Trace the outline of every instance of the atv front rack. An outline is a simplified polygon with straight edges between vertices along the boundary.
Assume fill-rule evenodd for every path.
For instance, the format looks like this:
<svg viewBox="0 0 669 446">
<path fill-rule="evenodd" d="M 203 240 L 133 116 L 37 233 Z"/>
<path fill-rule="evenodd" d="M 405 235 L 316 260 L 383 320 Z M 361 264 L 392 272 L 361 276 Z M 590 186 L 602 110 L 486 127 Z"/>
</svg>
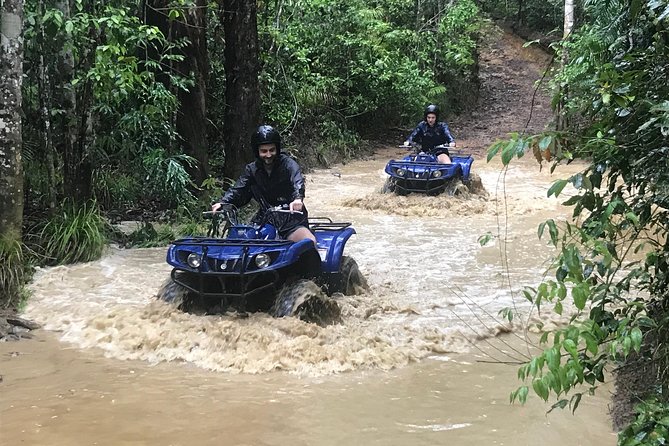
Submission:
<svg viewBox="0 0 669 446">
<path fill-rule="evenodd" d="M 309 220 L 309 226 L 312 231 L 337 231 L 345 229 L 351 226 L 351 222 L 333 222 L 330 218 L 326 217 L 310 217 Z"/>
</svg>

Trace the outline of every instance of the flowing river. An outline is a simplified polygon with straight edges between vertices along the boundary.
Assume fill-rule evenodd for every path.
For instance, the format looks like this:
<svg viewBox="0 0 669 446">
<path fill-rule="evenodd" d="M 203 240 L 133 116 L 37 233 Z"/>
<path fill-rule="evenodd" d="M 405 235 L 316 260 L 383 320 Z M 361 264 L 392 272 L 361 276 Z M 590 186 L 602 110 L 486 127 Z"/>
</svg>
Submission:
<svg viewBox="0 0 669 446">
<path fill-rule="evenodd" d="M 553 180 L 573 173 L 579 166 L 558 169 L 553 177 L 530 160 L 518 160 L 505 174 L 497 163 L 477 160 L 473 167 L 489 194 L 460 197 L 393 196 L 380 194 L 386 161 L 402 154 L 386 147 L 369 159 L 307 174 L 307 205 L 312 216 L 327 216 L 336 221 L 351 221 L 357 232 L 347 243 L 346 252 L 355 258 L 372 288 L 365 294 L 340 299 L 344 323 L 321 327 L 291 318 L 275 319 L 260 313 L 248 317 L 187 315 L 155 300 L 155 293 L 169 272 L 164 249 L 112 250 L 98 262 L 43 269 L 36 276 L 25 316 L 45 325 L 34 340 L 0 344 L 0 443 L 40 445 L 331 445 L 354 444 L 405 445 L 512 445 L 615 444 L 607 414 L 608 387 L 583 400 L 575 415 L 558 410 L 545 414 L 550 406 L 532 395 L 527 405 L 509 404 L 509 393 L 521 384 L 516 378 L 517 362 L 538 351 L 527 342 L 537 339 L 531 326 L 538 321 L 551 326 L 560 322 L 549 312 L 533 312 L 519 293 L 523 286 L 537 284 L 546 272 L 552 249 L 537 237 L 537 225 L 548 218 L 565 220 L 570 212 L 545 194 Z M 510 324 L 497 315 L 503 308 L 512 308 L 519 316 Z M 494 238 L 483 248 L 477 240 L 489 232 Z"/>
</svg>

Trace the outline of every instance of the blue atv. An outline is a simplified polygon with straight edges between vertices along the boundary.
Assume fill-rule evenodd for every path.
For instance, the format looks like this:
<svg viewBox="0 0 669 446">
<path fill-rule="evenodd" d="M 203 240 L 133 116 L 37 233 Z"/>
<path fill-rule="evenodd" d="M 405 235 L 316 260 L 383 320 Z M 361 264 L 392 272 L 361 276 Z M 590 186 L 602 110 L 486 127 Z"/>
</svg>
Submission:
<svg viewBox="0 0 669 446">
<path fill-rule="evenodd" d="M 384 193 L 394 192 L 399 195 L 406 195 L 413 192 L 431 195 L 437 195 L 447 190 L 451 195 L 459 193 L 470 183 L 470 171 L 474 158 L 470 155 L 466 155 L 459 151 L 451 149 L 451 163 L 447 164 L 439 163 L 436 156 L 423 152 L 418 148 L 414 147 L 415 153 L 406 156 L 401 160 L 390 160 L 385 167 L 385 171 L 389 176 L 383 188 Z M 442 148 L 438 146 L 434 149 Z"/>
<path fill-rule="evenodd" d="M 167 263 L 173 267 L 170 277 L 158 293 L 158 298 L 179 305 L 183 310 L 191 312 L 222 313 L 231 310 L 242 314 L 249 311 L 266 311 L 276 317 L 297 316 L 304 320 L 325 324 L 339 319 L 340 311 L 336 303 L 326 297 L 336 293 L 351 295 L 366 290 L 368 286 L 354 259 L 343 255 L 345 244 L 355 231 L 351 224 L 334 222 L 328 218 L 309 218 L 309 225 L 317 240 L 316 247 L 310 239 L 294 242 L 279 238 L 276 229 L 290 211 L 279 206 L 266 210 L 260 224 L 242 224 L 238 220 L 236 207 L 228 205 L 215 213 L 205 212 L 205 217 L 212 217 L 212 222 L 206 237 L 196 236 L 182 238 L 171 243 L 167 252 Z"/>
</svg>

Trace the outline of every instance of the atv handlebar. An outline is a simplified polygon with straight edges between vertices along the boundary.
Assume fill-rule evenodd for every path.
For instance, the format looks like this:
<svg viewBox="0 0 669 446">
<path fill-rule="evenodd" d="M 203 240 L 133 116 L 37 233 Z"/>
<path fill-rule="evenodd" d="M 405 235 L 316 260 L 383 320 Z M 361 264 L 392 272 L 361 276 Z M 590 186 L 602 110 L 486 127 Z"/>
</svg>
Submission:
<svg viewBox="0 0 669 446">
<path fill-rule="evenodd" d="M 301 211 L 289 210 L 289 205 L 285 204 L 268 208 L 266 211 L 284 213 L 290 213 L 303 214 L 303 212 Z"/>
<path fill-rule="evenodd" d="M 429 153 L 424 150 L 420 144 L 412 142 L 408 146 L 401 143 L 398 147 L 411 151 L 416 154 L 422 154 Z M 452 143 L 446 143 L 435 146 L 432 150 L 442 149 L 446 149 L 451 150 L 455 149 L 455 143 L 452 147 L 450 144 Z"/>
</svg>

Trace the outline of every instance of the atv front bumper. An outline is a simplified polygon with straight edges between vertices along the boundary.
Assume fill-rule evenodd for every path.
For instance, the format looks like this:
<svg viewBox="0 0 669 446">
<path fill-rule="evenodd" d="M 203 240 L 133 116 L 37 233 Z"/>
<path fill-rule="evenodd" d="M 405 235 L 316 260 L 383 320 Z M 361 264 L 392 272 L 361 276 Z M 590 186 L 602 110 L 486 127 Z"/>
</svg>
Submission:
<svg viewBox="0 0 669 446">
<path fill-rule="evenodd" d="M 258 267 L 253 259 L 260 254 L 266 254 L 271 260 L 275 260 L 282 250 L 293 242 L 283 241 L 263 241 L 261 250 L 256 243 L 241 240 L 237 241 L 193 238 L 175 241 L 168 252 L 168 263 L 174 266 L 171 275 L 173 281 L 199 296 L 205 298 L 226 300 L 231 302 L 244 301 L 264 295 L 273 295 L 283 284 L 288 273 L 286 266 Z M 188 256 L 194 253 L 198 254 L 199 264 L 188 264 Z"/>
</svg>

